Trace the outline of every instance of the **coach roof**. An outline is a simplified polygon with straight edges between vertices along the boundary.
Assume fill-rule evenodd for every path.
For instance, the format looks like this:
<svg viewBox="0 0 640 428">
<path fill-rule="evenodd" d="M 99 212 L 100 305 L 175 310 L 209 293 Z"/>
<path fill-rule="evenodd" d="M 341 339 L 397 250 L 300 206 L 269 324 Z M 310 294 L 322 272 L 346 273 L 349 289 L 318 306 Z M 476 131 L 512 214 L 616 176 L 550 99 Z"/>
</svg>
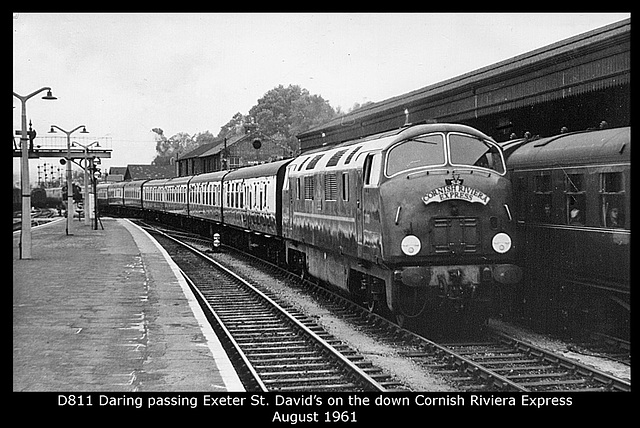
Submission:
<svg viewBox="0 0 640 428">
<path fill-rule="evenodd" d="M 548 167 L 590 164 L 608 162 L 629 162 L 631 148 L 630 127 L 577 132 L 557 135 L 552 137 L 526 141 L 510 155 L 507 162 L 510 169 Z"/>
</svg>

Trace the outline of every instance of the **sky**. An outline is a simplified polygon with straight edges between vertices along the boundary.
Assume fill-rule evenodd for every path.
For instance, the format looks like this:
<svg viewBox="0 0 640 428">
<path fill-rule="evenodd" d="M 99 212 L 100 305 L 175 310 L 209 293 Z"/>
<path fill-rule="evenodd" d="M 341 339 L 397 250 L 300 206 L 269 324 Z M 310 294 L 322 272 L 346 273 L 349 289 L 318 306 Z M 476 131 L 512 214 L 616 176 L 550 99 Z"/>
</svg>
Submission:
<svg viewBox="0 0 640 428">
<path fill-rule="evenodd" d="M 51 124 L 69 130 L 84 124 L 89 132 L 82 141 L 87 145 L 92 139 L 111 142 L 112 158 L 103 160 L 103 168 L 133 164 L 149 164 L 155 156 L 154 128 L 161 128 L 167 138 L 182 131 L 191 134 L 208 131 L 215 135 L 238 112 L 246 114 L 266 92 L 278 86 L 298 85 L 328 101 L 331 106 L 347 111 L 356 103 L 377 102 L 430 85 L 630 17 L 631 13 L 486 13 L 36 13 L 13 13 L 13 92 L 23 96 L 49 85 L 57 101 L 44 101 L 39 94 L 27 101 L 27 116 L 40 136 L 46 136 Z M 13 97 L 13 124 L 15 131 L 21 127 L 21 102 Z M 31 177 L 41 161 L 31 160 L 30 166 Z M 19 172 L 19 162 L 14 159 L 14 178 Z"/>
</svg>

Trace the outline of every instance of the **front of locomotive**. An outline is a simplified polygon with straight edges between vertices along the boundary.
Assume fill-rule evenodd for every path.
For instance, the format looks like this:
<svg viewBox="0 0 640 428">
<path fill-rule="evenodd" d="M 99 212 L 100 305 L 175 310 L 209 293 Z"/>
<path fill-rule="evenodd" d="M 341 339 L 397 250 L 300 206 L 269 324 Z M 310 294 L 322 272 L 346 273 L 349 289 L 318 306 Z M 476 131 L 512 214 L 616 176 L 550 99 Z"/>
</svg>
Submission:
<svg viewBox="0 0 640 428">
<path fill-rule="evenodd" d="M 513 287 L 521 281 L 521 269 L 514 264 L 516 254 L 515 225 L 511 205 L 511 182 L 505 177 L 506 169 L 502 149 L 490 137 L 468 126 L 452 124 L 430 124 L 411 127 L 402 132 L 385 150 L 380 195 L 384 261 L 393 271 L 393 283 L 391 292 L 392 310 L 400 318 L 436 319 L 440 322 L 445 314 L 453 320 L 484 321 L 490 314 L 492 301 L 503 287 Z"/>
</svg>

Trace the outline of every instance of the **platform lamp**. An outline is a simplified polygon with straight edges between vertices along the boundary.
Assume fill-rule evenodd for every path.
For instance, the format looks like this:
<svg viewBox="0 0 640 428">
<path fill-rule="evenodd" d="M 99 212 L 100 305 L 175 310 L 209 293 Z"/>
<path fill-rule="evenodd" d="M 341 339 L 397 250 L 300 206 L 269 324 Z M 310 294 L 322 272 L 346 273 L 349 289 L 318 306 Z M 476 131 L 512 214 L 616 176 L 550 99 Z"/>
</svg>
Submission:
<svg viewBox="0 0 640 428">
<path fill-rule="evenodd" d="M 21 179 L 22 209 L 21 226 L 20 249 L 20 259 L 32 259 L 31 223 L 31 198 L 29 176 L 29 138 L 27 129 L 26 110 L 26 103 L 28 99 L 46 90 L 47 94 L 41 98 L 48 100 L 57 100 L 53 95 L 50 87 L 44 87 L 25 96 L 21 96 L 13 91 L 13 96 L 19 99 L 22 105 L 21 136 Z"/>
<path fill-rule="evenodd" d="M 89 133 L 86 129 L 85 125 L 78 126 L 71 131 L 67 131 L 55 125 L 52 125 L 49 133 L 56 133 L 55 129 L 59 130 L 67 135 L 67 156 L 66 160 L 67 180 L 67 220 L 66 235 L 73 235 L 72 228 L 74 212 L 73 205 L 73 185 L 72 181 L 71 152 L 71 134 L 80 129 L 82 129 L 81 133 Z"/>
</svg>

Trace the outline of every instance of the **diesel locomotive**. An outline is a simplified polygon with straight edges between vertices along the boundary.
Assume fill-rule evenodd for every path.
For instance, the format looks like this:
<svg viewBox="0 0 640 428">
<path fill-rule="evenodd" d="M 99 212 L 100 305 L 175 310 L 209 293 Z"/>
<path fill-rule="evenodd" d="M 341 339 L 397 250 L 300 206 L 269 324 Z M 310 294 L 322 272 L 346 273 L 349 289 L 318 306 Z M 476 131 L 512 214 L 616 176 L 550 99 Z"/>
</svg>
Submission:
<svg viewBox="0 0 640 428">
<path fill-rule="evenodd" d="M 344 142 L 331 147 L 311 150 L 295 158 L 256 166 L 165 180 L 104 184 L 98 188 L 98 201 L 104 210 L 126 215 L 141 214 L 159 221 L 179 225 L 209 236 L 219 233 L 223 241 L 259 252 L 299 273 L 338 288 L 369 309 L 416 328 L 478 326 L 490 315 L 494 299 L 504 290 L 519 286 L 522 274 L 515 261 L 518 247 L 515 237 L 516 220 L 513 216 L 512 190 L 502 149 L 493 139 L 473 128 L 457 124 L 420 124 Z"/>
</svg>

